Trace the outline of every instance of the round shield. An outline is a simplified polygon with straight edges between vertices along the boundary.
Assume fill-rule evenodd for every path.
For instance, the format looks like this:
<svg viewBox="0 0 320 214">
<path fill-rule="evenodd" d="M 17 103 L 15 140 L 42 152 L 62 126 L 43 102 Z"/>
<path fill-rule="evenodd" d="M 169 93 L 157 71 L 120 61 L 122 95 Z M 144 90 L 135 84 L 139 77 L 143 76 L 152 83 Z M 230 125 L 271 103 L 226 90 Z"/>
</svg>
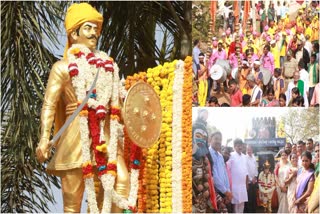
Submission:
<svg viewBox="0 0 320 214">
<path fill-rule="evenodd" d="M 230 75 L 232 69 L 231 68 L 231 64 L 230 66 L 229 60 L 218 59 L 215 64 L 218 64 L 219 65 L 226 71 L 227 75 Z"/>
<path fill-rule="evenodd" d="M 226 72 L 220 65 L 216 64 L 212 66 L 210 70 L 210 75 L 212 79 L 217 81 L 222 82 L 226 80 Z"/>
<path fill-rule="evenodd" d="M 129 90 L 126 97 L 122 111 L 124 122 L 128 135 L 133 142 L 139 146 L 144 148 L 148 148 L 152 146 L 158 139 L 160 135 L 162 120 L 162 111 L 159 97 L 154 90 L 150 85 L 146 83 L 141 81 L 133 85 Z"/>
<path fill-rule="evenodd" d="M 237 79 L 238 68 L 233 68 L 231 74 L 231 75 L 233 79 Z"/>
<path fill-rule="evenodd" d="M 261 71 L 263 75 L 263 80 L 262 78 L 263 85 L 268 85 L 271 80 L 272 75 L 270 71 L 271 70 L 269 70 L 265 68 L 260 67 L 260 71 Z"/>
</svg>

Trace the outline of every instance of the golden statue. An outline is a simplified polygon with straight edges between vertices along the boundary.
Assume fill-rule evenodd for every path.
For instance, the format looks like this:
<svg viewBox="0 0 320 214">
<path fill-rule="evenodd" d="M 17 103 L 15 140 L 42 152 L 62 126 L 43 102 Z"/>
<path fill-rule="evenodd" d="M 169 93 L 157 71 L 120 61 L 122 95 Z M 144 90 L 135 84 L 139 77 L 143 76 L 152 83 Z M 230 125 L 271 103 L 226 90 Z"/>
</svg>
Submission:
<svg viewBox="0 0 320 214">
<path fill-rule="evenodd" d="M 100 34 L 103 18 L 101 14 L 87 3 L 72 4 L 68 9 L 65 20 L 65 26 L 68 38 L 63 59 L 54 64 L 49 77 L 41 113 L 41 136 L 36 152 L 38 160 L 42 162 L 48 159 L 52 144 L 49 140 L 53 123 L 55 131 L 60 129 L 66 121 L 76 110 L 81 103 L 86 103 L 79 113 L 66 128 L 55 145 L 55 152 L 47 167 L 48 173 L 61 177 L 64 206 L 64 212 L 80 212 L 84 189 L 87 193 L 88 199 L 88 207 L 91 212 L 122 212 L 123 207 L 130 207 L 136 203 L 137 187 L 130 188 L 128 170 L 125 165 L 123 154 L 123 146 L 120 141 L 123 128 L 121 117 L 120 99 L 120 83 L 117 66 L 106 53 L 96 50 L 97 41 Z M 158 119 L 161 125 L 161 116 L 152 114 L 150 121 Z M 131 169 L 131 176 L 135 176 L 137 181 L 138 177 Z M 93 82 L 97 85 L 92 88 Z M 143 119 L 146 120 L 146 114 Z"/>
</svg>

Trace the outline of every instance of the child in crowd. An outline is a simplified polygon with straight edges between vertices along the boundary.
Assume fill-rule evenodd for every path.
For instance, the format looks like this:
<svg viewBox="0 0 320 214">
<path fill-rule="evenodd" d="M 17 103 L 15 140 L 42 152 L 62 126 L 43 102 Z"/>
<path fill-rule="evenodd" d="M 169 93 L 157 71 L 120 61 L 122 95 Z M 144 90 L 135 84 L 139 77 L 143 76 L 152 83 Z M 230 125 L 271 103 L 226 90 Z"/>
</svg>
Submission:
<svg viewBox="0 0 320 214">
<path fill-rule="evenodd" d="M 267 92 L 267 96 L 261 100 L 260 106 L 265 107 L 277 107 L 279 106 L 279 102 L 276 98 L 275 100 L 275 92 L 273 88 L 268 88 Z"/>
<path fill-rule="evenodd" d="M 242 93 L 240 89 L 239 89 L 235 80 L 233 79 L 231 79 L 228 84 L 229 86 L 229 90 L 231 101 L 231 102 L 230 106 L 233 107 L 237 107 L 241 105 L 242 101 Z"/>
<path fill-rule="evenodd" d="M 250 107 L 251 96 L 248 94 L 246 94 L 242 96 L 242 107 Z"/>
</svg>

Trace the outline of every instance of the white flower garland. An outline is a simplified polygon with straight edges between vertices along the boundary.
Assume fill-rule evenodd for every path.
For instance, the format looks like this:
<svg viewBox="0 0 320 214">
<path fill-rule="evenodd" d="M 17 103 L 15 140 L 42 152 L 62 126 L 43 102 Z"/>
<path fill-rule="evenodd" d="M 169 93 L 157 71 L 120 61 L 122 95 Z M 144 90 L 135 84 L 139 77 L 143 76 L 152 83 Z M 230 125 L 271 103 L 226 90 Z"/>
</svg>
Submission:
<svg viewBox="0 0 320 214">
<path fill-rule="evenodd" d="M 77 44 L 75 44 L 68 50 L 69 70 L 76 69 L 78 70 L 78 74 L 72 77 L 71 79 L 78 101 L 82 101 L 86 96 L 86 94 L 94 80 L 99 68 L 96 68 L 95 64 L 92 65 L 87 62 L 94 59 L 101 63 L 106 60 L 110 60 L 106 53 L 98 51 L 94 52 L 95 57 L 88 59 L 86 58 L 91 52 L 86 46 Z M 119 68 L 115 63 L 113 69 L 115 70 L 112 72 L 99 71 L 99 77 L 96 83 L 96 99 L 93 98 L 89 98 L 88 103 L 88 107 L 95 109 L 99 106 L 103 106 L 108 110 L 108 104 L 111 98 L 111 106 L 118 108 L 119 106 L 119 100 L 120 88 L 122 96 L 123 94 L 119 77 Z M 110 213 L 112 202 L 115 202 L 121 209 L 128 209 L 135 206 L 137 198 L 139 170 L 132 169 L 130 179 L 131 183 L 131 187 L 128 200 L 117 194 L 114 189 L 115 177 L 114 175 L 108 173 L 104 174 L 100 177 L 104 190 L 104 197 L 102 213 Z M 91 143 L 91 139 L 89 139 L 88 117 L 80 116 L 80 142 L 82 146 L 82 152 L 83 164 L 90 163 L 91 165 L 91 154 L 90 149 Z M 121 132 L 122 125 L 116 120 L 110 119 L 110 142 L 108 146 L 109 156 L 108 163 L 112 162 L 116 163 L 117 159 L 117 150 L 119 134 Z M 93 177 L 85 178 L 85 189 L 87 193 L 90 212 L 95 213 L 99 213 L 96 198 Z M 104 140 L 104 135 L 103 131 L 104 123 L 104 119 L 100 123 L 101 132 L 100 133 L 100 140 Z M 84 54 L 79 57 L 72 53 L 76 48 Z M 104 84 L 106 83 L 113 83 L 111 84 Z"/>
<path fill-rule="evenodd" d="M 181 60 L 179 60 L 176 65 L 175 76 L 173 86 L 173 100 L 172 113 L 173 117 L 172 122 L 172 155 L 172 171 L 172 193 L 174 193 L 174 197 L 172 197 L 172 213 L 182 213 L 183 209 L 182 202 L 182 158 L 182 116 L 183 110 L 182 106 L 183 102 L 183 92 L 184 70 L 184 62 Z"/>
</svg>

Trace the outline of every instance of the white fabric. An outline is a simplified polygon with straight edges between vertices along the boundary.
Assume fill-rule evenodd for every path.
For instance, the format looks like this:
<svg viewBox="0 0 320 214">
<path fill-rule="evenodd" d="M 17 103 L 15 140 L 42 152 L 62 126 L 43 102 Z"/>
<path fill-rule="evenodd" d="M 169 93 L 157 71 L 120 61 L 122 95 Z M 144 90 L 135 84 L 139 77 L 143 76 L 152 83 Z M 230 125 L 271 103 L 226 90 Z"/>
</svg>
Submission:
<svg viewBox="0 0 320 214">
<path fill-rule="evenodd" d="M 234 204 L 234 213 L 243 213 L 244 211 L 244 202 L 243 202 L 239 204 Z"/>
<path fill-rule="evenodd" d="M 232 200 L 232 204 L 239 204 L 243 202 L 247 202 L 248 198 L 246 186 L 246 177 L 248 174 L 247 161 L 244 154 L 239 155 L 237 152 L 232 152 L 229 160 L 227 164 L 228 164 L 230 169 L 231 169 L 232 187 L 232 192 L 233 196 Z"/>
<path fill-rule="evenodd" d="M 303 69 L 299 71 L 300 75 L 300 81 L 301 79 L 304 83 L 304 95 L 303 93 L 304 101 L 304 106 L 307 107 L 309 106 L 308 100 L 307 91 L 309 91 L 309 73 L 304 69 Z"/>
<path fill-rule="evenodd" d="M 290 99 L 291 101 L 292 96 L 292 92 L 291 92 L 294 87 L 298 87 L 297 83 L 296 86 L 292 80 L 291 82 L 289 82 L 287 89 L 287 91 L 285 92 L 287 100 L 286 101 L 286 106 L 288 106 Z M 304 95 L 303 93 L 304 101 L 304 105 L 305 107 L 309 107 L 308 99 L 307 95 L 306 90 L 310 90 L 306 88 L 306 83 L 304 81 L 301 77 L 300 75 L 300 79 L 304 82 Z M 309 76 L 307 78 L 309 81 Z M 310 84 L 308 83 L 307 83 L 308 86 Z M 308 72 L 307 75 L 309 75 Z M 301 75 L 301 73 L 299 74 Z M 304 76 L 303 78 L 305 78 Z"/>
<path fill-rule="evenodd" d="M 286 96 L 286 106 L 288 106 L 290 99 L 291 101 L 292 95 L 292 89 L 295 87 L 297 87 L 297 83 L 295 86 L 294 81 L 290 81 L 292 82 L 289 82 L 286 93 L 285 92 Z"/>
<path fill-rule="evenodd" d="M 303 49 L 302 49 L 296 52 L 296 59 L 299 63 L 300 59 L 304 58 L 303 57 Z"/>
<path fill-rule="evenodd" d="M 309 73 L 304 69 L 303 69 L 299 71 L 300 77 L 300 81 L 301 79 L 304 83 L 304 91 L 307 91 L 309 88 Z"/>
<path fill-rule="evenodd" d="M 305 42 L 305 44 L 304 48 L 308 51 L 309 55 L 309 57 L 311 57 L 312 49 L 312 44 L 309 40 Z"/>
<path fill-rule="evenodd" d="M 277 187 L 278 200 L 279 202 L 278 213 L 288 213 L 288 204 L 287 193 L 282 193 L 280 187 Z M 290 166 L 290 164 L 285 164 L 287 165 L 281 165 L 280 169 L 279 167 L 278 178 L 279 182 L 281 186 L 284 186 L 284 183 L 289 172 Z"/>
<path fill-rule="evenodd" d="M 262 96 L 262 92 L 261 88 L 257 85 L 255 85 L 252 91 L 251 98 L 251 103 L 252 103 L 256 101 L 256 98 L 259 92 L 260 92 L 260 102 L 262 99 L 261 100 Z"/>
<path fill-rule="evenodd" d="M 247 161 L 248 173 L 249 181 L 252 181 L 253 178 L 258 176 L 258 172 L 256 159 L 254 155 L 252 153 L 252 157 L 250 157 L 247 153 L 246 157 Z"/>
<path fill-rule="evenodd" d="M 298 158 L 298 167 L 301 168 L 302 166 L 302 160 L 300 155 Z"/>
</svg>

